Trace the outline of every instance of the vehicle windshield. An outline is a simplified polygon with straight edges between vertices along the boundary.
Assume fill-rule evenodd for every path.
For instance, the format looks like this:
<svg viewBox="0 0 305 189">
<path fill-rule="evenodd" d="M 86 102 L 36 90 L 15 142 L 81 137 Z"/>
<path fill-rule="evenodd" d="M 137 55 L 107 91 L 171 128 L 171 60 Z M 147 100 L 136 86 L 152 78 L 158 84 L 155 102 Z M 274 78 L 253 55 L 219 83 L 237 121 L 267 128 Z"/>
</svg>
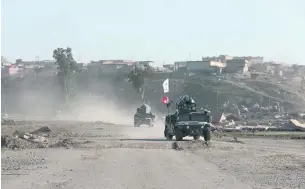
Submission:
<svg viewBox="0 0 305 189">
<path fill-rule="evenodd" d="M 206 121 L 206 116 L 202 114 L 193 114 L 190 116 L 191 120 L 192 121 Z"/>
<path fill-rule="evenodd" d="M 189 114 L 180 114 L 177 121 L 189 121 L 190 119 L 190 118 Z"/>
</svg>

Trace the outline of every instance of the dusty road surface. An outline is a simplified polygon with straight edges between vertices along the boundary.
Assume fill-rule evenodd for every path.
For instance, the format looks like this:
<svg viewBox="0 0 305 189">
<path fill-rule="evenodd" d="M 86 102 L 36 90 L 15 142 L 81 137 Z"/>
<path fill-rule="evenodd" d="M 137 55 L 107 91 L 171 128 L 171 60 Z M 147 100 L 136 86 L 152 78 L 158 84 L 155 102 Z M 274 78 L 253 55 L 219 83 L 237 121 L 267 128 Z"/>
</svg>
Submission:
<svg viewBox="0 0 305 189">
<path fill-rule="evenodd" d="M 12 135 L 16 129 L 25 132 L 30 132 L 47 124 L 52 131 L 44 135 L 48 140 L 47 144 L 42 145 L 30 144 L 24 146 L 26 141 L 7 142 L 6 147 L 2 147 L 2 189 L 9 189 L 97 189 L 107 188 L 112 189 L 142 189 L 160 188 L 191 189 L 215 189 L 220 188 L 235 189 L 260 188 L 264 189 L 271 188 L 305 188 L 305 140 L 244 139 L 240 141 L 234 141 L 230 138 L 214 139 L 209 147 L 205 146 L 203 142 L 187 140 L 179 142 L 163 140 L 163 125 L 157 125 L 153 128 L 136 128 L 126 125 L 115 125 L 99 123 L 57 122 L 25 122 L 12 125 L 2 125 L 2 135 Z"/>
</svg>

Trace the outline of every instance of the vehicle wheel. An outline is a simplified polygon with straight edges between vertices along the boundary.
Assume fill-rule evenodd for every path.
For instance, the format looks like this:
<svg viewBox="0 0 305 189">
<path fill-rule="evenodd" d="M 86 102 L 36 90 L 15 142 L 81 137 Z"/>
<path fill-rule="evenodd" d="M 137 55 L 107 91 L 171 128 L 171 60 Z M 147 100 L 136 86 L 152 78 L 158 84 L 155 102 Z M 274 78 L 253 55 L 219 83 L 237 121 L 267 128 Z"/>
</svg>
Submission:
<svg viewBox="0 0 305 189">
<path fill-rule="evenodd" d="M 173 137 L 174 136 L 167 133 L 167 129 L 164 130 L 164 135 L 167 140 L 171 141 Z"/>
<path fill-rule="evenodd" d="M 135 122 L 134 125 L 134 127 L 139 127 L 140 125 L 139 124 Z"/>
<path fill-rule="evenodd" d="M 210 129 L 205 130 L 203 132 L 203 136 L 205 141 L 210 141 L 211 136 L 210 138 L 210 131 L 211 133 Z"/>
<path fill-rule="evenodd" d="M 173 138 L 173 136 L 172 135 L 168 135 L 166 136 L 167 140 L 171 141 Z"/>
<path fill-rule="evenodd" d="M 176 129 L 175 132 L 176 141 L 182 141 L 183 140 L 183 136 L 182 132 L 178 129 Z"/>
<path fill-rule="evenodd" d="M 198 134 L 197 136 L 193 136 L 194 140 L 199 140 L 200 138 L 200 136 Z"/>
</svg>

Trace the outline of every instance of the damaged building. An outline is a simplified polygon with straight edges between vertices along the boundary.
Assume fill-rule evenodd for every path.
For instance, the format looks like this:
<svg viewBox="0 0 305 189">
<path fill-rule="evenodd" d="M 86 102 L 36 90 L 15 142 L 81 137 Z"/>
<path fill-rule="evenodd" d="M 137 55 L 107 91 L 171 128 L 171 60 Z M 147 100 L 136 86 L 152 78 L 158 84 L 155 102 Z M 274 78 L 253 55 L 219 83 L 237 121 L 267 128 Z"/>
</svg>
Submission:
<svg viewBox="0 0 305 189">
<path fill-rule="evenodd" d="M 102 72 L 107 73 L 111 73 L 122 72 L 127 73 L 131 71 L 133 69 L 134 61 L 130 60 L 101 60 L 97 61 L 91 61 L 87 66 L 88 70 L 89 70 L 93 73 L 98 73 Z"/>
<path fill-rule="evenodd" d="M 242 74 L 248 72 L 248 62 L 250 61 L 243 59 L 231 59 L 233 60 L 228 60 L 226 61 L 226 65 L 225 70 L 224 68 L 225 73 L 238 73 Z"/>
<path fill-rule="evenodd" d="M 198 71 L 196 72 L 212 73 L 216 73 L 221 74 L 224 67 L 225 67 L 225 63 L 213 61 L 209 61 L 209 60 L 207 61 L 188 61 L 186 67 L 187 71 L 194 72 Z"/>
</svg>

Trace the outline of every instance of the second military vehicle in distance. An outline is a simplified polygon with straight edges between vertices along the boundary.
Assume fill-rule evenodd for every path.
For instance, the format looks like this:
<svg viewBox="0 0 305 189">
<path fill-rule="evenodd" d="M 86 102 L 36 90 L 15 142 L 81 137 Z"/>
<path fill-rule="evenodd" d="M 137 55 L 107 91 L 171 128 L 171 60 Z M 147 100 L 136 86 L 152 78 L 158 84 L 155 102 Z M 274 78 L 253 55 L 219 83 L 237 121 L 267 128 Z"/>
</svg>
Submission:
<svg viewBox="0 0 305 189">
<path fill-rule="evenodd" d="M 154 125 L 155 114 L 154 116 L 151 111 L 151 107 L 149 105 L 145 104 L 144 104 L 139 108 L 137 108 L 137 112 L 134 115 L 134 127 L 139 127 L 144 124 L 150 126 L 148 127 L 153 127 Z"/>
<path fill-rule="evenodd" d="M 192 136 L 197 141 L 202 135 L 205 141 L 210 141 L 210 134 L 212 125 L 211 122 L 211 116 L 209 115 L 209 111 L 205 110 L 204 112 L 197 112 L 196 105 L 195 101 L 187 95 L 185 95 L 180 97 L 180 98 L 176 103 L 176 113 L 166 116 L 165 125 L 164 135 L 168 140 L 172 140 L 173 136 L 175 136 L 176 140 L 179 141 L 183 140 L 183 137 Z"/>
</svg>

